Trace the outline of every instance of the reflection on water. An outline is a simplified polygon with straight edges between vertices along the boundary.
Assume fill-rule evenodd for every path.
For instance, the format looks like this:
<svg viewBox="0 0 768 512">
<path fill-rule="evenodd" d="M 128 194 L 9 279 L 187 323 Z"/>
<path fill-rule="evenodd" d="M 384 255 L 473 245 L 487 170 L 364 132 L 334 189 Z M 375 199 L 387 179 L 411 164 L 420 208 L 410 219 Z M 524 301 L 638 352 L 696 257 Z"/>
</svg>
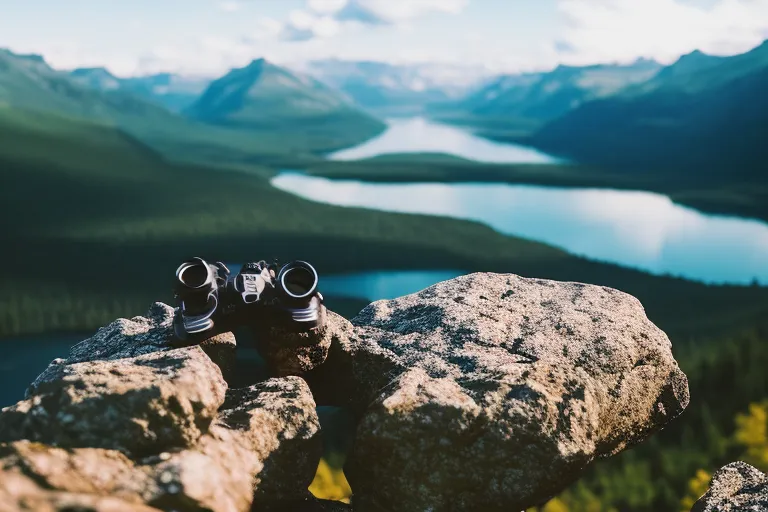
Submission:
<svg viewBox="0 0 768 512">
<path fill-rule="evenodd" d="M 513 144 L 495 142 L 475 136 L 462 129 L 429 121 L 422 118 L 390 120 L 388 129 L 381 135 L 355 147 L 333 153 L 328 158 L 336 160 L 358 160 L 386 154 L 411 153 L 445 153 L 480 162 L 493 163 L 547 163 L 556 162 L 555 158 L 530 148 Z"/>
<path fill-rule="evenodd" d="M 768 285 L 768 224 L 755 220 L 706 214 L 673 203 L 668 197 L 654 193 L 595 189 L 573 189 L 501 184 L 377 184 L 354 181 L 336 181 L 293 173 L 282 173 L 272 180 L 273 186 L 308 199 L 337 205 L 366 207 L 386 211 L 431 214 L 481 221 L 503 233 L 550 244 L 577 255 L 637 268 L 656 274 L 671 274 L 705 282 L 750 284 L 754 279 Z"/>
</svg>

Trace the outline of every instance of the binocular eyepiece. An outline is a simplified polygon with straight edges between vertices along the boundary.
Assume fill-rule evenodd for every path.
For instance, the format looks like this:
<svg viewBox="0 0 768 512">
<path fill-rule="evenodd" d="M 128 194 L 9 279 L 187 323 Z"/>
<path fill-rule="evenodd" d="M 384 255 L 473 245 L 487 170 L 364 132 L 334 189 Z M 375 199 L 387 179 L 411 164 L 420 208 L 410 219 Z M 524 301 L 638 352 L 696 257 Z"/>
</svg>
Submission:
<svg viewBox="0 0 768 512">
<path fill-rule="evenodd" d="M 317 288 L 319 280 L 318 273 L 312 265 L 303 261 L 296 261 L 278 268 L 263 261 L 245 264 L 236 276 L 232 277 L 228 268 L 221 262 L 211 264 L 201 258 L 194 258 L 181 264 L 176 271 L 175 295 L 178 307 L 174 319 L 174 329 L 176 337 L 183 341 L 210 337 L 238 326 L 266 323 L 296 332 L 305 332 L 317 327 L 325 316 L 321 314 L 323 299 Z"/>
<path fill-rule="evenodd" d="M 219 302 L 218 296 L 220 287 L 225 284 L 229 271 L 221 262 L 211 266 L 201 258 L 196 258 L 181 264 L 176 272 L 176 296 L 180 303 L 180 311 L 185 331 L 190 334 L 201 332 L 213 328 L 213 323 L 212 317 L 218 308 Z M 222 277 L 219 273 L 220 269 L 224 271 Z"/>
</svg>

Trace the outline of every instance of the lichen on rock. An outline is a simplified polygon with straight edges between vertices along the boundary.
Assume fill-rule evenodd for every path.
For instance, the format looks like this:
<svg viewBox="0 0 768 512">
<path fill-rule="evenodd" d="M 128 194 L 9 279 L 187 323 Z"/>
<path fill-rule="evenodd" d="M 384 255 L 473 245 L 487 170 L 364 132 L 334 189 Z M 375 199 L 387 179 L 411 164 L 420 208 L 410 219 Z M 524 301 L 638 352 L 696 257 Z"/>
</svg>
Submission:
<svg viewBox="0 0 768 512">
<path fill-rule="evenodd" d="M 709 491 L 697 501 L 691 512 L 735 512 L 739 511 L 764 512 L 768 511 L 768 476 L 757 469 L 743 462 L 735 462 L 720 469 L 714 474 Z"/>
<path fill-rule="evenodd" d="M 544 502 L 576 479 L 595 458 L 612 455 L 642 440 L 678 415 L 688 404 L 687 380 L 672 356 L 669 338 L 649 321 L 636 298 L 605 287 L 522 278 L 514 275 L 474 274 L 435 285 L 420 293 L 371 305 L 350 323 L 332 316 L 335 335 L 327 363 L 313 378 L 326 402 L 354 406 L 361 419 L 345 471 L 355 494 L 355 506 L 362 509 L 411 510 L 519 510 Z"/>
</svg>

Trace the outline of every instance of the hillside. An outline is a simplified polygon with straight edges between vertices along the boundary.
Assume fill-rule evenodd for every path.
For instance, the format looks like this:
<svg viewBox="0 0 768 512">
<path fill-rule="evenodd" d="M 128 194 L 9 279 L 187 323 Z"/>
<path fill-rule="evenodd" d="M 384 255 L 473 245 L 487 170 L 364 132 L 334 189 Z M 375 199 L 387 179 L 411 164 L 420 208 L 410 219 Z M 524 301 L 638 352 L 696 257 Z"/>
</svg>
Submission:
<svg viewBox="0 0 768 512">
<path fill-rule="evenodd" d="M 0 255 L 0 335 L 58 329 L 89 329 L 111 317 L 138 314 L 154 299 L 167 299 L 169 278 L 178 262 L 194 253 L 236 262 L 253 258 L 308 259 L 323 273 L 386 269 L 455 269 L 496 271 L 556 279 L 588 281 L 615 287 L 634 293 L 649 305 L 649 315 L 671 332 L 716 331 L 745 323 L 768 308 L 768 291 L 759 288 L 711 287 L 591 262 L 541 244 L 504 236 L 478 223 L 429 216 L 394 214 L 316 204 L 274 189 L 267 182 L 272 170 L 254 168 L 249 173 L 217 171 L 211 168 L 169 164 L 157 154 L 119 130 L 44 114 L 35 114 L 0 108 L 0 181 L 0 218 L 4 219 L 0 245 L 16 248 Z M 40 272 L 53 262 L 61 272 Z"/>
<path fill-rule="evenodd" d="M 748 53 L 732 57 L 711 57 L 696 53 L 682 57 L 678 62 L 661 71 L 653 80 L 639 87 L 629 88 L 618 95 L 589 103 L 546 126 L 533 139 L 534 144 L 541 148 L 587 163 L 620 169 L 633 169 L 651 173 L 694 175 L 700 180 L 726 180 L 731 184 L 741 181 L 765 182 L 764 163 L 768 154 L 765 144 L 765 127 L 768 122 L 768 97 L 764 94 L 768 84 L 768 43 Z"/>
<path fill-rule="evenodd" d="M 146 124 L 161 124 L 175 117 L 161 107 L 115 90 L 94 90 L 77 83 L 65 73 L 52 69 L 41 57 L 34 55 L 17 55 L 5 50 L 0 49 L 0 103 L 18 108 L 49 112 L 94 121 L 127 124 L 139 122 Z"/>
<path fill-rule="evenodd" d="M 297 115 L 305 107 L 315 114 L 317 109 L 300 103 L 291 111 L 272 110 L 262 123 L 215 125 L 185 117 L 136 94 L 115 86 L 112 76 L 102 70 L 80 72 L 79 78 L 52 68 L 40 57 L 18 55 L 0 49 L 0 104 L 19 109 L 52 114 L 117 127 L 174 160 L 239 165 L 249 165 L 284 159 L 287 154 L 293 158 L 313 158 L 315 154 L 355 145 L 371 137 L 384 128 L 382 123 L 353 109 L 340 108 L 335 113 L 310 118 Z M 281 86 L 291 90 L 292 84 L 277 82 L 269 90 L 269 94 L 278 97 L 290 96 L 292 92 L 281 92 Z M 334 120 L 332 130 L 323 124 Z"/>
<path fill-rule="evenodd" d="M 314 79 L 289 72 L 262 59 L 258 59 L 243 68 L 233 70 L 223 77 L 213 82 L 201 97 L 185 111 L 186 115 L 201 122 L 230 128 L 263 130 L 268 129 L 291 129 L 295 127 L 331 134 L 353 128 L 361 136 L 365 134 L 370 137 L 379 133 L 385 128 L 383 123 L 360 110 L 336 92 Z"/>
<path fill-rule="evenodd" d="M 512 129 L 532 129 L 560 116 L 591 100 L 612 95 L 627 86 L 649 80 L 661 67 L 655 62 L 642 59 L 631 65 L 597 65 L 584 67 L 560 66 L 550 72 L 503 76 L 499 78 L 458 102 L 440 105 L 431 109 L 436 116 L 482 127 L 494 127 Z"/>
<path fill-rule="evenodd" d="M 210 84 L 211 80 L 206 78 L 187 77 L 169 73 L 164 73 L 139 77 L 121 78 L 115 76 L 103 68 L 80 68 L 70 72 L 70 76 L 79 83 L 93 89 L 105 91 L 118 90 L 136 95 L 164 107 L 173 112 L 180 112 L 194 103 Z"/>
</svg>

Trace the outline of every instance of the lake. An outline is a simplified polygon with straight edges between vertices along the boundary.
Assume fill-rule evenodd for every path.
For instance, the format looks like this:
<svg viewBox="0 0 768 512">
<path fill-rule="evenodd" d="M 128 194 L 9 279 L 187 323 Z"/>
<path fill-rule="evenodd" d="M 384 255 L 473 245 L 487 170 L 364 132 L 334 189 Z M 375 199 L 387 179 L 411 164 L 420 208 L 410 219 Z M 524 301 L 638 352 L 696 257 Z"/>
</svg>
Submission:
<svg viewBox="0 0 768 512">
<path fill-rule="evenodd" d="M 331 180 L 295 172 L 284 172 L 272 179 L 272 186 L 310 200 L 342 206 L 365 207 L 383 211 L 438 215 L 482 222 L 505 234 L 546 243 L 576 255 L 638 269 L 654 274 L 669 274 L 709 283 L 768 284 L 768 224 L 762 221 L 717 215 L 709 215 L 674 203 L 666 196 L 649 192 L 547 187 L 490 183 L 442 183 L 387 184 L 345 180 Z"/>
<path fill-rule="evenodd" d="M 418 153 L 444 153 L 484 163 L 556 163 L 558 159 L 530 148 L 515 144 L 499 143 L 476 136 L 461 128 L 433 122 L 420 118 L 388 120 L 388 128 L 383 134 L 357 146 L 330 154 L 328 158 L 334 160 L 359 160 L 387 154 Z"/>
</svg>

